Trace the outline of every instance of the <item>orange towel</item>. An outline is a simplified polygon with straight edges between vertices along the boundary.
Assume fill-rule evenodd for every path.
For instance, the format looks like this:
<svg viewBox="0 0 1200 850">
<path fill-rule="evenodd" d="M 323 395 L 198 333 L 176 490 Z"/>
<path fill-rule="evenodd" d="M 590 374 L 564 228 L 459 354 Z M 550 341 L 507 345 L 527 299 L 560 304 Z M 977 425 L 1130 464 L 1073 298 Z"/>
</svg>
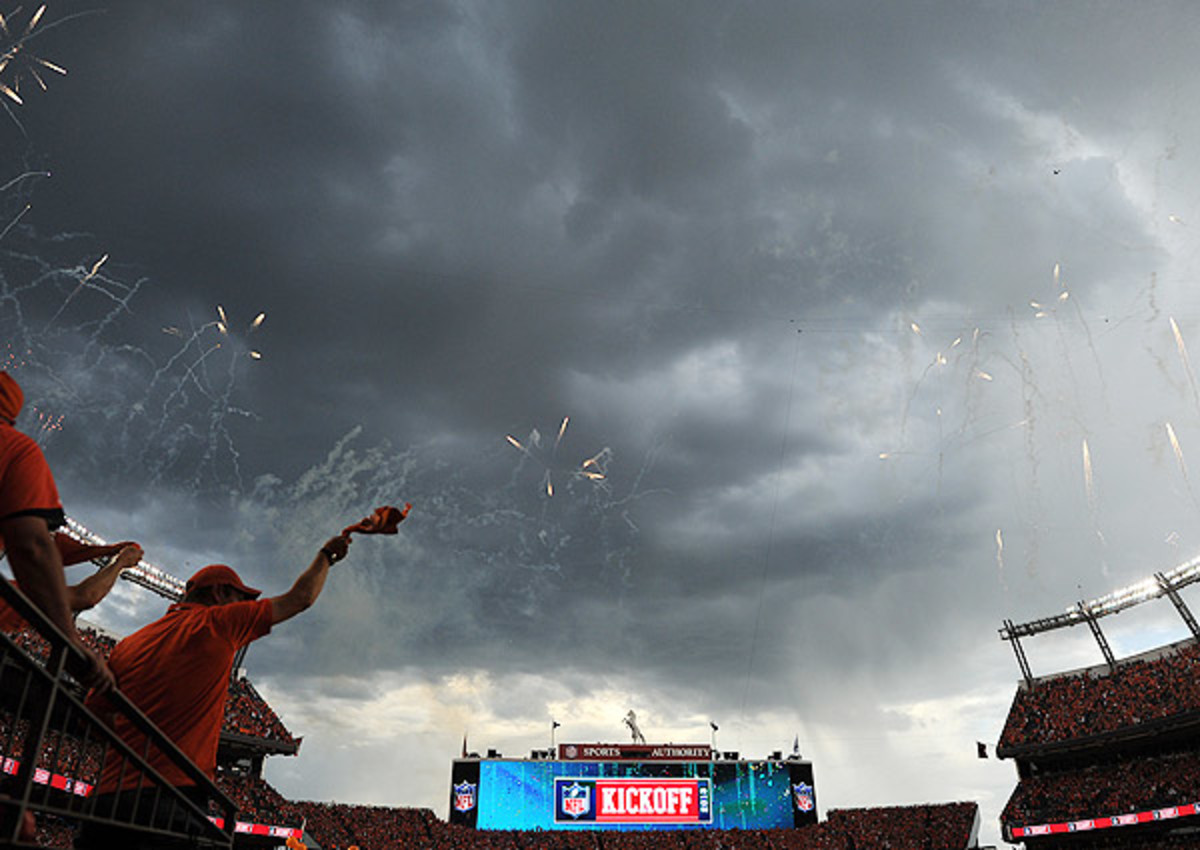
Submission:
<svg viewBox="0 0 1200 850">
<path fill-rule="evenodd" d="M 383 506 L 376 509 L 372 515 L 365 518 L 358 523 L 343 529 L 342 536 L 347 537 L 352 533 L 379 534 L 398 534 L 398 524 L 405 519 L 412 507 L 411 503 L 406 503 L 402 510 L 392 506 Z"/>
</svg>

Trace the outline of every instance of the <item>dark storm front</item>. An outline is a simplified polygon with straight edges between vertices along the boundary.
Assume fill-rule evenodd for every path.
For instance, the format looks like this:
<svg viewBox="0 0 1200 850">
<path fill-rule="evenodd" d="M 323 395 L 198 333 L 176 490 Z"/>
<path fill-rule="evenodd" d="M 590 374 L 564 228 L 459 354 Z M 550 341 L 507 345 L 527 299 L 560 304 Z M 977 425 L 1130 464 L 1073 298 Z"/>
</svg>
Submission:
<svg viewBox="0 0 1200 850">
<path fill-rule="evenodd" d="M 696 761 L 684 762 L 507 760 L 503 759 L 462 759 L 454 762 L 451 786 L 450 822 L 482 829 L 605 829 L 628 830 L 709 828 L 722 829 L 772 829 L 799 826 L 818 822 L 811 762 L 794 761 Z"/>
</svg>

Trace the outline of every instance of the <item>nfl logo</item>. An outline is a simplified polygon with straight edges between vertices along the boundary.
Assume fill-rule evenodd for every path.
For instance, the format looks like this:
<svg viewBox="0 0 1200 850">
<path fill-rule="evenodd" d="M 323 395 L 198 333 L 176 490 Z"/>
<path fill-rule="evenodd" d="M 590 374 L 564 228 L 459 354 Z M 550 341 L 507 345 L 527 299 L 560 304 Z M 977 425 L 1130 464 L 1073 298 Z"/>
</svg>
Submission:
<svg viewBox="0 0 1200 850">
<path fill-rule="evenodd" d="M 473 783 L 464 782 L 453 786 L 454 794 L 454 807 L 456 811 L 463 812 L 467 812 L 475 808 L 476 802 L 476 791 L 477 785 Z"/>
<path fill-rule="evenodd" d="M 793 786 L 793 791 L 795 803 L 798 810 L 802 812 L 809 812 L 814 809 L 813 790 L 812 786 L 804 783 L 800 783 Z"/>
<path fill-rule="evenodd" d="M 562 788 L 561 808 L 564 813 L 576 819 L 589 813 L 591 809 L 590 794 L 590 789 L 576 782 Z"/>
</svg>

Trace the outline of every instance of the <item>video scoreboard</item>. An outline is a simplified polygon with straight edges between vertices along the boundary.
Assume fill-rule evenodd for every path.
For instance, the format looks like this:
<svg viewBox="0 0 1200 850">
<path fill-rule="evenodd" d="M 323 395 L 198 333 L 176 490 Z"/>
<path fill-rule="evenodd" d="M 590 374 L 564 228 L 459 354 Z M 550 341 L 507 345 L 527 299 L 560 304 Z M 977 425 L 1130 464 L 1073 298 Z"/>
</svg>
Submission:
<svg viewBox="0 0 1200 850">
<path fill-rule="evenodd" d="M 562 745 L 555 759 L 458 759 L 453 762 L 449 822 L 486 830 L 540 830 L 765 829 L 788 828 L 818 822 L 811 762 L 790 759 L 753 761 L 671 756 L 695 748 L 663 746 Z"/>
</svg>

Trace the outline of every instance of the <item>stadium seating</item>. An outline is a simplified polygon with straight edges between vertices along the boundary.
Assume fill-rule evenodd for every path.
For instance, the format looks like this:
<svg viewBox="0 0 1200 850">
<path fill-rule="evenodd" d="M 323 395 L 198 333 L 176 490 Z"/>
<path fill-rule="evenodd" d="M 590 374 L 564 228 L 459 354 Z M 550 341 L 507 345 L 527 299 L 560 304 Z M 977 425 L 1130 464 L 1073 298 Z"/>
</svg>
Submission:
<svg viewBox="0 0 1200 850">
<path fill-rule="evenodd" d="M 1200 721 L 1200 644 L 1194 643 L 1152 659 L 1140 659 L 1124 662 L 1112 673 L 1089 673 L 1037 680 L 1033 687 L 1018 689 L 999 742 L 1002 749 L 1058 744 L 1101 734 L 1135 730 L 1155 721 L 1180 720 L 1194 713 Z"/>
<path fill-rule="evenodd" d="M 1001 815 L 1001 821 L 1013 825 L 1026 825 L 1122 814 L 1191 803 L 1200 800 L 1200 766 L 1194 752 L 1183 752 L 1163 756 L 1127 759 L 1111 764 L 1090 765 L 1084 768 L 1022 779 Z"/>
<path fill-rule="evenodd" d="M 286 728 L 275 713 L 257 691 L 248 679 L 240 678 L 231 682 L 222 731 L 277 741 L 288 744 L 294 744 L 298 741 Z"/>
<path fill-rule="evenodd" d="M 564 850 L 726 850 L 863 850 L 887 847 L 897 850 L 927 850 L 931 848 L 967 848 L 976 815 L 976 803 L 961 803 L 831 811 L 828 822 L 797 829 L 763 830 L 696 830 L 619 832 L 607 831 L 478 831 L 441 822 L 430 811 L 320 803 L 298 803 L 307 820 L 307 831 L 324 846 L 344 847 L 356 845 L 366 850 L 417 847 L 441 850 L 476 848 L 483 850 L 549 850 L 553 848 Z"/>
</svg>

